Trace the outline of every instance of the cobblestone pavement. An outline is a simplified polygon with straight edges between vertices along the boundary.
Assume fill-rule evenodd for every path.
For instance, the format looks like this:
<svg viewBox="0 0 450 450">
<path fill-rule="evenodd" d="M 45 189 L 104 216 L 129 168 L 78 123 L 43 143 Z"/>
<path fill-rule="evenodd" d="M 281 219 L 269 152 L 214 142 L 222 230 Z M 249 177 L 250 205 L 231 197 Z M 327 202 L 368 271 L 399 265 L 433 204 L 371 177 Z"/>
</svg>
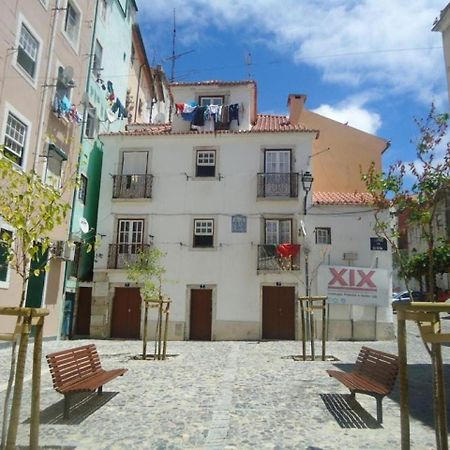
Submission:
<svg viewBox="0 0 450 450">
<path fill-rule="evenodd" d="M 250 342 L 169 342 L 169 353 L 178 355 L 164 361 L 134 360 L 141 350 L 140 341 L 97 340 L 96 344 L 105 368 L 128 367 L 128 373 L 106 384 L 103 397 L 81 395 L 77 398 L 69 422 L 62 419 L 62 396 L 53 390 L 47 365 L 43 361 L 41 405 L 40 445 L 45 448 L 108 449 L 385 449 L 400 449 L 399 386 L 383 401 L 384 423 L 380 427 L 376 422 L 376 404 L 373 398 L 357 394 L 356 403 L 352 403 L 344 386 L 326 375 L 325 369 L 334 367 L 350 369 L 361 346 L 365 344 L 378 349 L 396 353 L 396 341 L 363 343 L 359 342 L 328 342 L 327 353 L 340 361 L 298 362 L 289 357 L 301 353 L 301 343 L 292 341 Z M 411 449 L 435 449 L 435 437 L 433 428 L 430 360 L 414 324 L 408 324 L 408 356 L 410 383 Z M 18 440 L 22 449 L 28 445 L 30 390 L 31 351 L 30 347 Z M 0 400 L 3 405 L 10 353 L 6 347 L 0 347 Z M 94 341 L 49 341 L 44 343 L 44 354 Z M 443 353 L 447 379 L 450 375 L 450 347 L 443 347 Z M 445 326 L 450 329 L 450 320 L 444 320 Z M 450 393 L 447 385 L 447 399 Z"/>
</svg>

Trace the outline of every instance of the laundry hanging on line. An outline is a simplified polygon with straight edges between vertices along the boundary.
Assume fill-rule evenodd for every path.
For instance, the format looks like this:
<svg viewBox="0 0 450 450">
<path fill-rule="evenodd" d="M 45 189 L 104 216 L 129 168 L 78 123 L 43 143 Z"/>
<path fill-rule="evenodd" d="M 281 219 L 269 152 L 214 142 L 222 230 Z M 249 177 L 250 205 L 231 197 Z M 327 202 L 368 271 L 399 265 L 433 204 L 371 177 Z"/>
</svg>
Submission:
<svg viewBox="0 0 450 450">
<path fill-rule="evenodd" d="M 215 124 L 220 123 L 227 126 L 235 119 L 240 126 L 239 117 L 239 112 L 243 111 L 243 107 L 237 103 L 228 105 L 213 105 L 201 106 L 194 102 L 190 103 L 176 103 L 176 114 L 181 116 L 183 120 L 191 122 L 194 126 L 204 126 L 206 121 L 212 120 Z"/>
</svg>

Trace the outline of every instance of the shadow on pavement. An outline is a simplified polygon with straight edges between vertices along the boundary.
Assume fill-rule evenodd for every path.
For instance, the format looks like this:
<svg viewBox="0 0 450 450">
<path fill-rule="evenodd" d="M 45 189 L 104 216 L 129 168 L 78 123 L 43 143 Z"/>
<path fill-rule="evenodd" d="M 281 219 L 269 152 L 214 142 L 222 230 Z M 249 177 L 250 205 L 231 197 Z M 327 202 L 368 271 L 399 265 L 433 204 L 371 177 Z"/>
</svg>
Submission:
<svg viewBox="0 0 450 450">
<path fill-rule="evenodd" d="M 79 425 L 88 417 L 107 403 L 119 393 L 117 392 L 104 392 L 100 395 L 93 393 L 81 393 L 72 395 L 70 401 L 70 413 L 68 419 L 64 419 L 63 415 L 64 403 L 64 399 L 48 407 L 40 412 L 40 423 L 42 424 Z M 29 423 L 31 419 L 27 419 L 24 423 Z"/>
<path fill-rule="evenodd" d="M 326 407 L 333 416 L 341 428 L 348 428 L 371 429 L 382 428 L 381 424 L 378 423 L 377 420 L 362 407 L 355 398 L 352 398 L 350 394 L 319 394 Z"/>
</svg>

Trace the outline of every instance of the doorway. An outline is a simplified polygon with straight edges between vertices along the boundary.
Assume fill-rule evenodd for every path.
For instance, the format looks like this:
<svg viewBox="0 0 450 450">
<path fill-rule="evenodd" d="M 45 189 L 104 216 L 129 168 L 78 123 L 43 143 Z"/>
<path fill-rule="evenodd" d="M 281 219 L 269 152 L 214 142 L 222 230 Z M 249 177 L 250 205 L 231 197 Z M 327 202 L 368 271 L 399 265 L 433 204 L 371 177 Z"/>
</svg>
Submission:
<svg viewBox="0 0 450 450">
<path fill-rule="evenodd" d="M 212 289 L 191 289 L 190 308 L 190 331 L 189 340 L 195 340 L 210 341 L 212 333 Z"/>
<path fill-rule="evenodd" d="M 140 335 L 141 309 L 141 298 L 139 288 L 115 288 L 115 293 L 113 301 L 111 324 L 111 338 L 135 339 L 139 339 Z"/>
<path fill-rule="evenodd" d="M 262 339 L 295 340 L 295 287 L 263 286 L 263 309 L 262 332 Z"/>
</svg>

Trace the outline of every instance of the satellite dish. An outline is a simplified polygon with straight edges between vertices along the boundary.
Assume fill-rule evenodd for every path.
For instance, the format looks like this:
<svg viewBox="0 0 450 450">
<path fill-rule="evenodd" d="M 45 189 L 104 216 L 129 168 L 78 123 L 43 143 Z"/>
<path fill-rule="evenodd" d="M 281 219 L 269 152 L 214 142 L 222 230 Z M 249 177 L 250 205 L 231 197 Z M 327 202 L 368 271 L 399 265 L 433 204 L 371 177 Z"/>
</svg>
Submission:
<svg viewBox="0 0 450 450">
<path fill-rule="evenodd" d="M 89 230 L 89 225 L 87 220 L 83 217 L 82 216 L 79 220 L 79 223 L 80 229 L 82 232 L 83 233 L 87 233 Z"/>
</svg>

